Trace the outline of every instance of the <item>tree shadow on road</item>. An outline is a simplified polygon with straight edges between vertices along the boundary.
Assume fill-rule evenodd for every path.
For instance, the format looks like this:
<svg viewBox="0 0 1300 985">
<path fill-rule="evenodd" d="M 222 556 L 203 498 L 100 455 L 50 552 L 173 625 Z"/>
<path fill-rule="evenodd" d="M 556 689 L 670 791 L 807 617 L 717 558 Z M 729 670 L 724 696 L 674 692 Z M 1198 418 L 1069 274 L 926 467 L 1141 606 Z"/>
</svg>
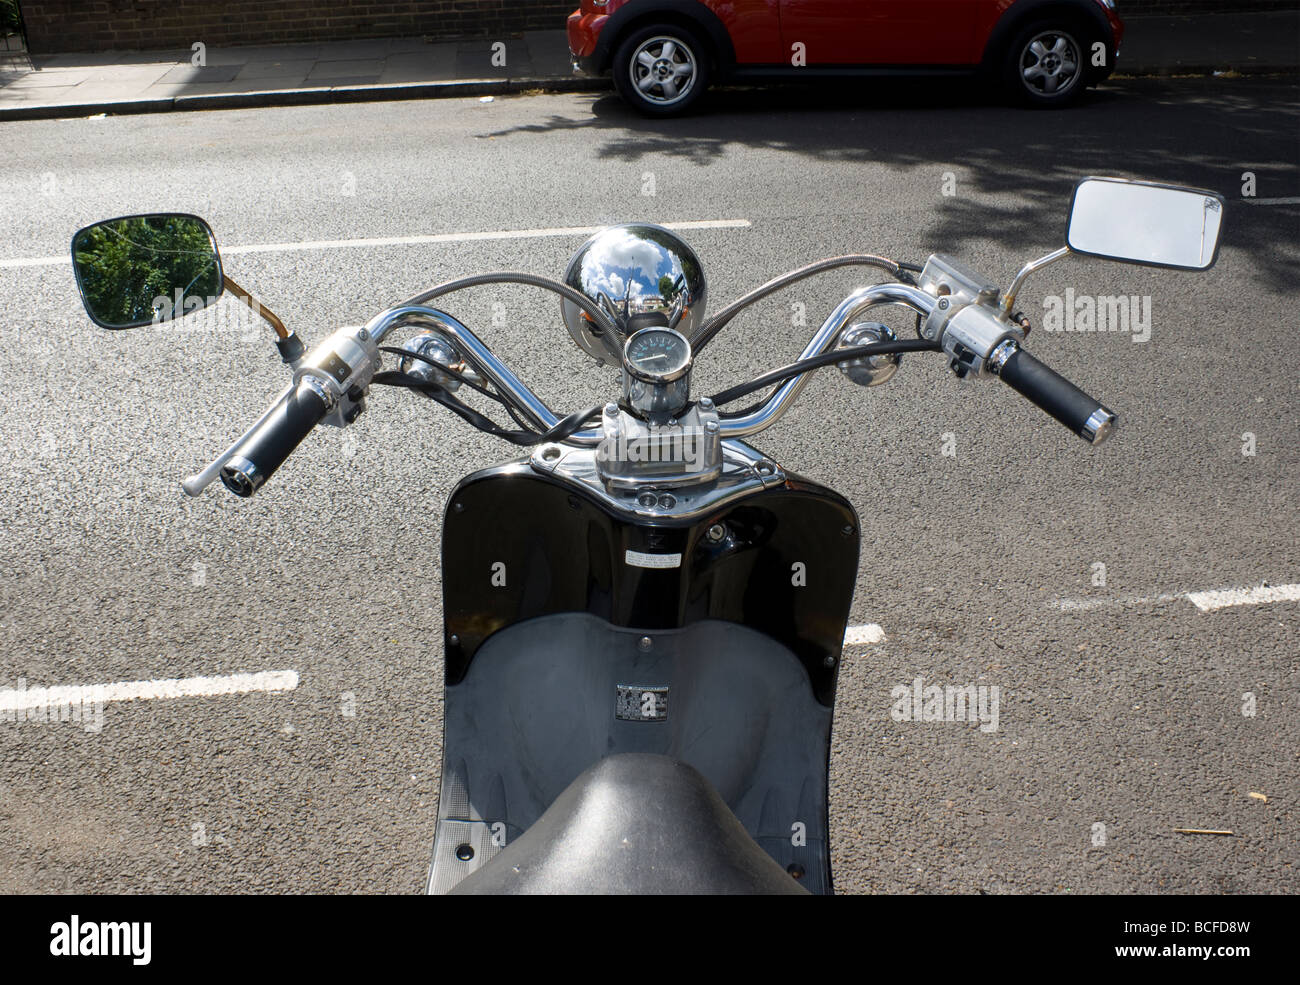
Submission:
<svg viewBox="0 0 1300 985">
<path fill-rule="evenodd" d="M 971 85 L 956 90 L 952 81 L 728 89 L 711 92 L 699 113 L 679 119 L 653 120 L 639 116 L 612 94 L 594 98 L 588 115 L 559 116 L 489 134 L 499 138 L 521 133 L 584 131 L 597 141 L 596 157 L 634 164 L 644 160 L 676 159 L 700 168 L 725 167 L 728 154 L 738 147 L 790 154 L 791 181 L 799 181 L 798 159 L 868 163 L 904 172 L 924 169 L 929 182 L 938 171 L 960 169 L 977 195 L 944 199 L 932 236 L 946 251 L 959 252 L 966 241 L 982 238 L 1052 250 L 1061 243 L 1063 210 L 1075 183 L 1086 174 L 1114 175 L 1203 187 L 1220 192 L 1229 202 L 1224 241 L 1252 256 L 1256 276 L 1274 290 L 1293 291 L 1300 273 L 1300 210 L 1293 206 L 1257 206 L 1242 201 L 1246 173 L 1254 174 L 1257 198 L 1300 196 L 1300 109 L 1295 82 L 1281 79 L 1117 80 L 1089 93 L 1079 105 L 1063 111 L 1028 110 L 1001 104 Z"/>
</svg>

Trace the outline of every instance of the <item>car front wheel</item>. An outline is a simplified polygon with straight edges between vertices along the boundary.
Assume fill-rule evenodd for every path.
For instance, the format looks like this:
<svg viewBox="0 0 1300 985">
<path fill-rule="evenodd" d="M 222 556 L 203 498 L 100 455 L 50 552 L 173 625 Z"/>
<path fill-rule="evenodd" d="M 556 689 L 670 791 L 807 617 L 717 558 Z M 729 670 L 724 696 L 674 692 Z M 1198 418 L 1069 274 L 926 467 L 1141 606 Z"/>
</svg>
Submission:
<svg viewBox="0 0 1300 985">
<path fill-rule="evenodd" d="M 1008 50 L 1004 68 L 1004 82 L 1010 96 L 1025 104 L 1042 107 L 1065 106 L 1081 96 L 1087 85 L 1087 37 L 1076 28 L 1050 23 L 1037 23 L 1019 33 Z"/>
<path fill-rule="evenodd" d="M 621 96 L 638 111 L 650 116 L 669 116 L 686 112 L 701 98 L 708 84 L 709 66 L 704 45 L 691 33 L 672 25 L 653 25 L 635 32 L 619 44 L 613 60 L 613 80 Z"/>
</svg>

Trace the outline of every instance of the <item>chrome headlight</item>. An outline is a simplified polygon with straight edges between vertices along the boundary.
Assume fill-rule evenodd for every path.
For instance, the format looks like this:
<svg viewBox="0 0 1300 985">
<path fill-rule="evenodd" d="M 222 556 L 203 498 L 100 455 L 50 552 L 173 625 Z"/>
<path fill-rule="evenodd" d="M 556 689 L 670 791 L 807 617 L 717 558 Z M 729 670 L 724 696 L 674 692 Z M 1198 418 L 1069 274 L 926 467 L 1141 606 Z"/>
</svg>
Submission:
<svg viewBox="0 0 1300 985">
<path fill-rule="evenodd" d="M 621 337 L 607 341 L 598 327 L 573 302 L 562 300 L 562 313 L 568 331 L 581 348 L 596 359 L 618 363 L 626 340 L 634 331 L 653 326 L 674 328 L 690 341 L 703 325 L 707 292 L 705 277 L 697 256 L 678 235 L 660 226 L 646 223 L 631 223 L 606 228 L 586 241 L 571 258 L 563 280 L 568 286 L 583 293 L 611 317 Z"/>
</svg>

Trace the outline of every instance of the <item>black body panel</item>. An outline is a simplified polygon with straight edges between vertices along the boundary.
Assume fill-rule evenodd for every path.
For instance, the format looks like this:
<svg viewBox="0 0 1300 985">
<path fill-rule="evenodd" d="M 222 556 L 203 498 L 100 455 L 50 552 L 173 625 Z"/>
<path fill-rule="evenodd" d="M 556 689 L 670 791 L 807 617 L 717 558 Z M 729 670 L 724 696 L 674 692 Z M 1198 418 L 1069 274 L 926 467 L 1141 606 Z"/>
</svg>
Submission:
<svg viewBox="0 0 1300 985">
<path fill-rule="evenodd" d="M 446 655 L 442 788 L 429 891 L 446 893 L 524 837 L 579 776 L 607 758 L 628 754 L 666 756 L 697 771 L 777 868 L 801 872 L 803 888 L 815 893 L 831 892 L 827 783 L 830 729 L 840 653 L 856 578 L 859 541 L 857 516 L 846 499 L 793 476 L 690 518 L 645 521 L 618 510 L 592 489 L 518 462 L 470 475 L 454 489 L 443 526 L 443 572 Z M 600 858 L 600 839 L 564 847 L 591 865 Z M 542 831 L 529 842 L 549 872 L 553 836 Z M 634 708 L 661 693 L 664 714 L 639 719 Z M 648 838 L 649 860 L 629 860 L 628 880 L 652 862 L 661 833 Z M 735 861 L 737 845 L 726 839 L 712 848 Z"/>
<path fill-rule="evenodd" d="M 520 621 L 554 613 L 587 612 L 616 626 L 649 630 L 678 628 L 703 619 L 737 622 L 769 636 L 794 652 L 805 666 L 817 699 L 828 708 L 833 702 L 839 658 L 857 573 L 859 539 L 856 513 L 846 499 L 820 486 L 792 476 L 779 488 L 764 489 L 695 520 L 645 524 L 633 522 L 594 496 L 553 476 L 520 466 L 511 470 L 491 469 L 467 477 L 454 490 L 442 533 L 447 685 L 462 681 L 477 650 L 492 633 Z M 681 555 L 680 567 L 646 568 L 627 564 L 627 551 L 651 555 Z M 717 522 L 727 527 L 727 538 L 714 544 L 705 532 Z"/>
</svg>

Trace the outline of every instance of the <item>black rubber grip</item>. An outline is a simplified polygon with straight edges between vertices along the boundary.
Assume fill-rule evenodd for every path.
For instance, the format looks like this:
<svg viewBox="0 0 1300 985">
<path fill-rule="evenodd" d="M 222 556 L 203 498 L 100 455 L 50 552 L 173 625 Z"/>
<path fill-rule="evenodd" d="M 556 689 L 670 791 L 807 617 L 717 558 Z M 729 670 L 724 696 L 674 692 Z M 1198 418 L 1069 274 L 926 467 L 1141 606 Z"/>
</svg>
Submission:
<svg viewBox="0 0 1300 985">
<path fill-rule="evenodd" d="M 300 443 L 325 416 L 327 409 L 325 401 L 315 389 L 303 384 L 285 394 L 272 409 L 269 415 L 253 433 L 238 446 L 221 470 L 221 480 L 230 491 L 242 497 L 249 497 L 277 470 Z"/>
<path fill-rule="evenodd" d="M 1023 349 L 1018 348 L 1003 364 L 998 374 L 1002 380 L 1077 435 L 1094 444 L 1106 439 L 1115 424 L 1116 416 L 1100 403 Z"/>
</svg>

